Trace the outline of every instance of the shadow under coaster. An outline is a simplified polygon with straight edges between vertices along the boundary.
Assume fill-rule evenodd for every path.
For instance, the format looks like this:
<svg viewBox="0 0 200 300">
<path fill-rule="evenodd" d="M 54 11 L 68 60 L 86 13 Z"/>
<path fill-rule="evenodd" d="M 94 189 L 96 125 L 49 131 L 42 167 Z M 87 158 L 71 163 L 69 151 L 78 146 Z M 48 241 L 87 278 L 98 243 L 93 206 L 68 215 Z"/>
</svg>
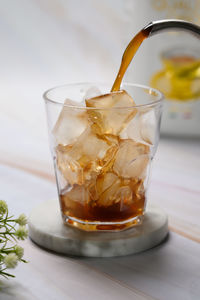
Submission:
<svg viewBox="0 0 200 300">
<path fill-rule="evenodd" d="M 142 225 L 139 225 L 123 231 L 115 232 L 85 232 L 80 230 L 63 224 L 60 212 L 59 204 L 58 200 L 50 200 L 42 203 L 33 210 L 29 218 L 29 235 L 32 240 L 39 245 L 45 248 L 62 254 L 79 256 L 94 257 L 108 257 L 128 255 L 141 252 L 161 243 L 168 234 L 168 219 L 166 213 L 156 206 L 151 206 L 147 208 Z"/>
</svg>

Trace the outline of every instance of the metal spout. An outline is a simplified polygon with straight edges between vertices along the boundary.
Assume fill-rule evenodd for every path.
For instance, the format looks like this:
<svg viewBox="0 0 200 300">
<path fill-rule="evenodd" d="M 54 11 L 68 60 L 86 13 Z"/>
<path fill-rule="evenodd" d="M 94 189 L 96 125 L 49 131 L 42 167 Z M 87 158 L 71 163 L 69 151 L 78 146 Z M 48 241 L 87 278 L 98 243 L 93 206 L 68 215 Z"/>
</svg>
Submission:
<svg viewBox="0 0 200 300">
<path fill-rule="evenodd" d="M 143 28 L 144 31 L 149 32 L 149 37 L 161 32 L 162 31 L 172 31 L 177 30 L 184 31 L 188 31 L 197 37 L 200 38 L 200 26 L 197 25 L 190 22 L 185 21 L 181 20 L 171 19 L 167 19 L 165 20 L 155 21 L 151 22 Z"/>
</svg>

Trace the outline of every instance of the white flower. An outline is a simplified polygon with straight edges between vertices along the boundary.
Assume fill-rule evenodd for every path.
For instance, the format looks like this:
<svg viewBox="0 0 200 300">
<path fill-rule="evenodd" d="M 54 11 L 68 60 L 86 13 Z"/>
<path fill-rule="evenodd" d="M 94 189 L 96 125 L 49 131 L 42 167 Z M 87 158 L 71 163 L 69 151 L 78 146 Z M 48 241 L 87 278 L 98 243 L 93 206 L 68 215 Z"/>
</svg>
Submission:
<svg viewBox="0 0 200 300">
<path fill-rule="evenodd" d="M 8 208 L 6 202 L 2 200 L 0 200 L 0 214 L 3 215 L 7 212 Z"/>
<path fill-rule="evenodd" d="M 17 254 L 18 259 L 21 259 L 22 258 L 24 254 L 24 250 L 21 246 L 17 245 L 14 247 L 15 251 L 16 256 Z"/>
<path fill-rule="evenodd" d="M 25 226 L 18 226 L 20 227 L 16 230 L 15 234 L 16 236 L 19 240 L 23 240 L 26 239 L 28 235 L 28 231 Z"/>
<path fill-rule="evenodd" d="M 16 267 L 18 262 L 18 258 L 16 254 L 14 253 L 9 253 L 9 254 L 5 256 L 4 261 L 5 264 L 7 268 L 14 268 Z"/>
<path fill-rule="evenodd" d="M 18 218 L 17 220 L 16 218 L 16 223 L 17 223 L 22 226 L 26 225 L 27 223 L 27 216 L 26 218 L 25 214 L 21 214 Z"/>
</svg>

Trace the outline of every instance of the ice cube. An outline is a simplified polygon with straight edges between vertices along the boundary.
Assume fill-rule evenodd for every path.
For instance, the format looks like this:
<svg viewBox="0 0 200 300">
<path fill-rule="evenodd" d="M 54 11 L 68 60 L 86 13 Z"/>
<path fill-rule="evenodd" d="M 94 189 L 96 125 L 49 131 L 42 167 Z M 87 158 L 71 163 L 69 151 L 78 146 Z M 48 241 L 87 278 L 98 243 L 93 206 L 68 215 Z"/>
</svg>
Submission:
<svg viewBox="0 0 200 300">
<path fill-rule="evenodd" d="M 119 135 L 121 139 L 132 139 L 139 142 L 143 142 L 140 131 L 140 112 L 138 111 L 137 115 L 130 121 L 128 125 Z"/>
<path fill-rule="evenodd" d="M 129 205 L 133 202 L 133 198 L 132 191 L 130 187 L 131 186 L 123 186 L 119 188 L 116 193 L 115 198 L 115 203 L 121 202 L 120 203 L 121 209 L 122 209 L 124 205 Z"/>
<path fill-rule="evenodd" d="M 114 173 L 111 173 L 109 172 L 104 174 L 102 173 L 101 173 L 95 177 L 94 177 L 89 181 L 85 183 L 86 188 L 87 187 L 90 194 L 91 199 L 94 200 L 98 200 L 100 195 L 115 182 L 118 178 Z"/>
<path fill-rule="evenodd" d="M 104 188 L 104 191 L 100 194 L 97 201 L 97 205 L 107 207 L 105 206 L 110 206 L 116 203 L 116 195 L 121 185 L 121 181 L 117 176 L 115 177 L 108 176 L 111 177 L 108 180 L 108 177 L 102 183 L 102 188 Z M 106 187 L 108 188 L 105 189 L 105 186 Z M 101 189 L 98 190 L 101 191 Z"/>
<path fill-rule="evenodd" d="M 119 177 L 113 173 L 108 173 L 103 176 L 98 176 L 97 181 L 96 190 L 98 191 L 98 195 L 96 203 L 96 205 L 101 206 L 111 206 L 120 203 L 120 209 L 123 209 L 124 204 L 125 205 L 130 205 L 137 202 L 138 201 L 144 200 L 144 192 L 145 194 L 143 180 L 139 179 L 125 179 L 121 177 Z"/>
<path fill-rule="evenodd" d="M 140 109 L 137 114 L 136 116 L 120 134 L 120 138 L 132 139 L 139 142 L 144 143 L 146 143 L 151 146 L 155 144 L 155 140 L 157 132 L 156 129 L 157 123 L 155 113 L 153 109 L 148 109 L 150 110 L 144 109 Z"/>
<path fill-rule="evenodd" d="M 144 186 L 144 179 L 137 179 L 139 178 L 135 179 L 136 178 L 132 179 L 133 178 L 129 179 L 129 185 L 132 191 L 133 195 L 134 201 L 141 200 L 139 199 L 144 198 L 145 191 Z"/>
<path fill-rule="evenodd" d="M 146 168 L 148 164 L 149 160 L 149 146 L 146 145 L 141 143 L 138 143 L 130 139 L 126 139 L 120 141 L 119 149 L 116 154 L 115 161 L 113 166 L 113 170 L 120 176 L 124 177 L 125 178 L 142 178 L 145 174 Z"/>
<path fill-rule="evenodd" d="M 83 171 L 78 162 L 72 158 L 70 154 L 73 146 L 71 145 L 66 146 L 62 145 L 58 145 L 56 148 L 57 162 L 57 166 L 62 175 L 68 183 L 72 185 L 75 184 L 80 184 L 80 186 L 83 182 Z"/>
<path fill-rule="evenodd" d="M 54 127 L 52 132 L 54 136 L 56 143 L 66 145 L 72 143 L 86 128 L 88 124 L 88 117 L 86 112 L 83 108 L 83 110 L 77 108 L 77 103 L 74 101 L 67 99 L 66 99 L 57 121 Z"/>
<path fill-rule="evenodd" d="M 88 190 L 82 185 L 74 185 L 72 189 L 61 196 L 62 200 L 62 205 L 67 209 L 71 208 L 69 209 L 77 208 L 77 203 L 81 205 L 86 205 L 84 204 L 89 203 L 89 199 L 90 201 Z"/>
<path fill-rule="evenodd" d="M 131 204 L 132 200 L 132 191 L 130 185 L 129 186 L 130 181 L 128 181 L 124 186 L 121 179 L 113 173 L 108 173 L 103 176 L 104 177 L 98 178 L 101 180 L 97 180 L 97 191 L 99 192 L 99 196 L 97 201 L 97 205 L 100 206 L 110 206 L 114 205 L 119 202 L 120 202 L 120 206 Z"/>
<path fill-rule="evenodd" d="M 157 128 L 156 129 L 157 124 L 156 120 L 155 111 L 152 109 L 149 110 L 141 114 L 140 119 L 140 131 L 142 139 L 147 143 L 151 145 L 153 145 L 156 143 L 155 138 L 156 140 Z"/>
<path fill-rule="evenodd" d="M 111 186 L 117 181 L 119 180 L 118 176 L 113 173 L 109 172 L 108 173 L 102 174 L 100 174 L 97 178 L 96 183 L 96 187 L 98 195 L 102 194 L 103 192 Z"/>
<path fill-rule="evenodd" d="M 76 148 L 76 152 L 78 152 L 81 156 L 85 156 L 85 154 L 88 158 L 89 159 L 103 159 L 109 147 L 108 143 L 105 140 L 98 137 L 93 133 L 89 127 L 83 132 L 83 133 L 77 140 L 77 141 L 74 145 L 74 151 Z"/>
<path fill-rule="evenodd" d="M 119 92 L 114 92 L 89 99 L 86 99 L 86 106 L 89 108 L 95 108 L 94 110 L 90 109 L 87 111 L 92 124 L 92 129 L 98 134 L 109 134 L 118 135 L 127 125 L 131 119 L 133 119 L 137 112 L 137 109 L 133 107 L 135 103 L 128 93 L 125 91 L 117 91 Z"/>
<path fill-rule="evenodd" d="M 112 144 L 106 140 L 102 138 L 97 136 L 93 133 L 89 127 L 79 136 L 79 137 L 75 143 L 71 145 L 65 146 L 59 145 L 56 150 L 57 154 L 57 162 L 59 170 L 61 171 L 65 179 L 71 184 L 83 184 L 86 180 L 90 180 L 94 175 L 94 173 L 97 174 L 105 167 L 107 171 L 110 167 L 110 164 L 114 162 L 114 156 L 117 151 L 118 147 L 116 144 Z"/>
</svg>

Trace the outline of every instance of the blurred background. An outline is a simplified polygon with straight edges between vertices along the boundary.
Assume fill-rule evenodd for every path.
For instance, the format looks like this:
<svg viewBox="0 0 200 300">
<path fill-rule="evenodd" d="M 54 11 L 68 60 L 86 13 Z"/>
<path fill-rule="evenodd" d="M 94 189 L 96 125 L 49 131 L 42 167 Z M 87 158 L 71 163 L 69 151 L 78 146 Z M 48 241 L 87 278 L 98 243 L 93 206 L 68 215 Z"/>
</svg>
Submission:
<svg viewBox="0 0 200 300">
<path fill-rule="evenodd" d="M 1 155 L 0 160 L 7 165 L 11 162 L 20 168 L 29 169 L 47 176 L 52 171 L 48 146 L 46 119 L 42 97 L 43 92 L 51 87 L 67 83 L 90 81 L 108 81 L 113 82 L 119 67 L 123 51 L 135 34 L 150 21 L 165 18 L 179 18 L 200 23 L 200 0 L 103 0 L 17 0 L 0 1 L 0 33 L 1 39 L 0 70 L 1 92 L 0 103 L 1 107 L 0 112 L 1 127 L 0 134 L 1 141 L 0 146 Z M 167 99 L 162 128 L 162 133 L 171 136 L 194 136 L 197 140 L 200 136 L 199 81 L 200 72 L 199 65 L 200 41 L 188 34 L 180 33 L 165 33 L 145 41 L 137 54 L 126 75 L 125 80 L 154 86 L 166 93 Z M 173 70 L 174 65 L 169 65 L 174 58 L 181 57 L 179 67 L 181 72 L 185 70 L 184 64 L 186 59 L 187 77 L 182 80 Z M 177 95 L 187 83 L 190 94 L 177 100 Z M 171 67 L 170 72 L 175 81 L 169 81 L 167 75 L 169 71 L 167 67 Z M 184 49 L 188 50 L 185 54 Z"/>
</svg>

